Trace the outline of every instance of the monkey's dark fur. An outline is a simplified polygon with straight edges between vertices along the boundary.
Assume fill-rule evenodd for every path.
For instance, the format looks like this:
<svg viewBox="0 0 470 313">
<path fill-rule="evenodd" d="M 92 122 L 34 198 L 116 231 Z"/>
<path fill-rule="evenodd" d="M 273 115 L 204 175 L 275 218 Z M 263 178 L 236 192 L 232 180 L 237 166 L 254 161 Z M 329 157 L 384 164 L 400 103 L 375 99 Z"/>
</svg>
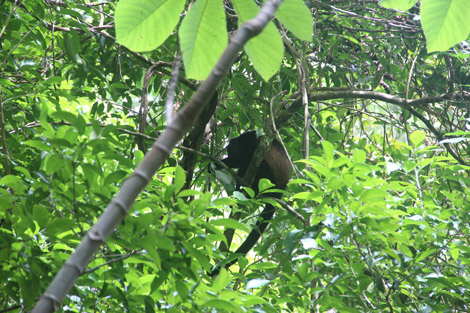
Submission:
<svg viewBox="0 0 470 313">
<path fill-rule="evenodd" d="M 270 180 L 274 184 L 276 189 L 285 189 L 286 186 L 291 176 L 291 166 L 287 155 L 283 147 L 277 140 L 273 140 L 269 149 L 261 163 L 251 187 L 258 194 L 258 184 L 261 178 L 265 178 Z M 238 137 L 231 139 L 227 147 L 228 157 L 222 160 L 227 166 L 238 170 L 238 174 L 241 178 L 245 175 L 249 165 L 259 143 L 255 130 L 244 133 Z M 262 234 L 266 229 L 275 212 L 275 208 L 271 204 L 266 204 L 254 228 L 243 243 L 234 253 L 245 255 L 256 243 Z M 282 195 L 281 193 L 269 193 L 265 195 L 267 196 L 280 199 Z M 228 267 L 235 263 L 235 259 L 224 266 Z M 217 274 L 220 269 L 215 269 L 211 274 Z"/>
</svg>

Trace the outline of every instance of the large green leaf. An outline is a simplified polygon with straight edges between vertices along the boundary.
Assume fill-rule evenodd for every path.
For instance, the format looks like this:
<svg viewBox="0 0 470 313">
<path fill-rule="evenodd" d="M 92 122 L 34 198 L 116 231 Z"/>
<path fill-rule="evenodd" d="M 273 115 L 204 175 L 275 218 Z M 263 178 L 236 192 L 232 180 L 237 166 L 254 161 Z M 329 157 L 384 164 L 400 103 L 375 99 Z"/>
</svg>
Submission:
<svg viewBox="0 0 470 313">
<path fill-rule="evenodd" d="M 257 72 L 267 81 L 279 70 L 283 55 L 283 45 L 282 40 L 275 26 L 272 22 L 269 22 L 261 33 L 248 41 L 244 48 Z M 239 17 L 239 22 L 240 24 L 256 16 L 259 11 L 259 7 L 251 0 L 237 0 L 232 2 Z"/>
<path fill-rule="evenodd" d="M 212 300 L 207 301 L 202 305 L 205 307 L 209 307 L 222 310 L 228 312 L 239 312 L 242 310 L 232 302 L 224 300 L 214 299 Z"/>
<path fill-rule="evenodd" d="M 210 72 L 223 52 L 228 42 L 228 38 L 223 2 L 220 0 L 198 0 L 190 9 L 187 16 L 184 19 L 179 30 L 179 36 L 181 49 L 187 77 L 200 80 L 204 80 Z"/>
<path fill-rule="evenodd" d="M 283 25 L 297 37 L 302 40 L 308 41 L 312 41 L 313 29 L 313 19 L 310 11 L 302 0 L 284 0 L 279 8 L 276 13 L 276 16 Z"/>
<path fill-rule="evenodd" d="M 154 49 L 161 45 L 168 37 L 172 33 L 178 22 L 185 3 L 185 0 L 122 0 L 117 4 L 115 15 L 116 41 L 134 51 L 149 51 Z"/>
<path fill-rule="evenodd" d="M 466 0 L 423 0 L 421 3 L 421 22 L 426 38 L 428 52 L 447 50 L 454 45 L 464 40 L 468 37 L 470 30 L 470 1 Z"/>
</svg>

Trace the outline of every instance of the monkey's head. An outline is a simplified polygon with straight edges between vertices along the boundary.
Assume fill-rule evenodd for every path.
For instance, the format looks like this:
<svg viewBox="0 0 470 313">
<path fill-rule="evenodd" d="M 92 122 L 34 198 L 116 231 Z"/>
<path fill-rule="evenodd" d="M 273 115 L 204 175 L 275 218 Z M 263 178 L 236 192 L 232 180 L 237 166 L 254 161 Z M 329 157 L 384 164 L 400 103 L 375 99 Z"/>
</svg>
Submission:
<svg viewBox="0 0 470 313">
<path fill-rule="evenodd" d="M 227 147 L 227 151 L 228 157 L 222 160 L 225 164 L 231 168 L 239 169 L 238 175 L 242 177 L 244 176 L 259 142 L 255 131 L 248 131 L 237 137 L 231 139 Z"/>
</svg>

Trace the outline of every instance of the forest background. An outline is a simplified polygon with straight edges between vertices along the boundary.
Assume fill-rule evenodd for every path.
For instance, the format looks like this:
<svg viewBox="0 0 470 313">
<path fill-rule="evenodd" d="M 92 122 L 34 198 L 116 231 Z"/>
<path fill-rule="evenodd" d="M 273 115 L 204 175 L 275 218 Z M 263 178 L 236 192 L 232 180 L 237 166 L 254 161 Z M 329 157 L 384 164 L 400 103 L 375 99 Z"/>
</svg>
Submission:
<svg viewBox="0 0 470 313">
<path fill-rule="evenodd" d="M 126 218 L 94 255 L 62 304 L 64 312 L 192 312 L 469 312 L 469 193 L 470 81 L 469 4 L 462 0 L 414 1 L 309 1 L 290 1 L 286 6 L 304 5 L 298 23 L 288 23 L 298 16 L 284 7 L 257 41 L 253 41 L 237 59 L 193 127 L 138 198 Z M 185 107 L 242 21 L 252 17 L 253 2 L 200 0 L 198 6 L 181 0 L 159 1 L 116 2 L 2 1 L 0 8 L 0 109 L 2 161 L 0 167 L 0 312 L 29 312 L 48 285 L 165 128 L 171 115 Z M 227 227 L 237 229 L 234 246 L 239 245 L 253 225 L 264 200 L 234 191 L 235 182 L 227 172 L 209 170 L 224 154 L 229 139 L 253 128 L 283 142 L 293 165 L 293 176 L 272 223 L 252 252 L 214 279 L 206 274 L 226 256 L 217 249 Z M 138 40 L 126 15 L 156 13 L 155 4 L 169 4 L 163 21 L 139 30 L 152 40 Z M 201 19 L 199 28 L 188 22 L 192 6 L 211 13 L 211 24 Z M 195 37 L 207 25 L 220 31 L 205 43 L 212 48 L 201 49 Z M 245 212 L 239 222 L 228 218 L 231 209 Z M 313 27 L 296 27 L 309 20 Z M 175 67 L 181 54 L 183 63 Z"/>
</svg>

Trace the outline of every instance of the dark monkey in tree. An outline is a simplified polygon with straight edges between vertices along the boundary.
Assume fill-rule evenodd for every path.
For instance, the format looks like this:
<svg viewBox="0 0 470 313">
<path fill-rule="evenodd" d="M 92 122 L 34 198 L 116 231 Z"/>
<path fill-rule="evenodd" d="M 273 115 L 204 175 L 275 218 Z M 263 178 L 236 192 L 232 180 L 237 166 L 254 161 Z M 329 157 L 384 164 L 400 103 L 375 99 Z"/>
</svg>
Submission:
<svg viewBox="0 0 470 313">
<path fill-rule="evenodd" d="M 289 159 L 283 147 L 279 141 L 273 140 L 258 170 L 251 187 L 258 194 L 258 184 L 261 178 L 265 178 L 270 180 L 274 184 L 276 189 L 285 189 L 286 186 L 291 176 L 291 168 Z M 248 131 L 237 137 L 231 139 L 227 147 L 228 157 L 221 161 L 231 168 L 238 169 L 238 174 L 241 178 L 245 175 L 259 142 L 255 131 Z M 256 225 L 242 244 L 234 253 L 245 255 L 256 243 L 267 227 L 275 212 L 275 208 L 271 204 L 266 204 L 260 215 Z M 266 196 L 280 199 L 282 195 L 281 193 L 267 193 Z M 228 267 L 235 263 L 235 259 L 224 266 Z M 211 274 L 217 274 L 221 268 L 217 268 Z M 230 246 L 231 237 L 226 239 Z"/>
</svg>

